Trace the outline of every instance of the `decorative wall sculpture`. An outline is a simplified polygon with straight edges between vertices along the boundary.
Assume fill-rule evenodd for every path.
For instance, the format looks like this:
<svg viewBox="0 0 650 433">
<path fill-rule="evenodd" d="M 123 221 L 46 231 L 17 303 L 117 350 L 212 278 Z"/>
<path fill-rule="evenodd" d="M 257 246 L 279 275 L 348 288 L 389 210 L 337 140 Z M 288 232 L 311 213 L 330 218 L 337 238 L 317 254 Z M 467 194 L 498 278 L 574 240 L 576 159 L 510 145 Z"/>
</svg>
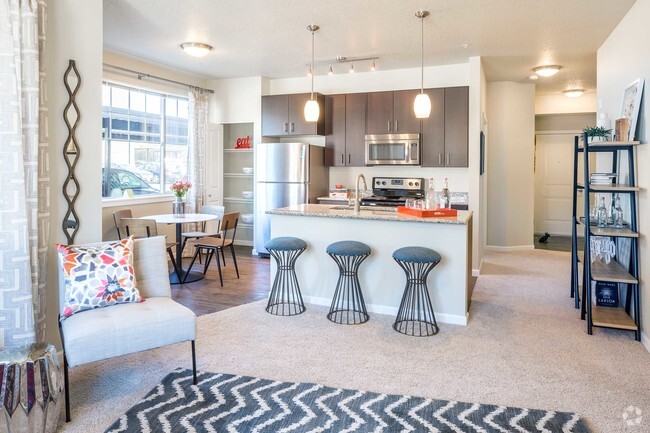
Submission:
<svg viewBox="0 0 650 433">
<path fill-rule="evenodd" d="M 62 191 L 68 207 L 62 223 L 62 228 L 67 240 L 67 244 L 73 244 L 76 235 L 78 231 L 80 222 L 74 206 L 77 198 L 80 192 L 80 185 L 74 171 L 80 155 L 80 149 L 75 136 L 77 127 L 81 117 L 79 109 L 76 102 L 76 96 L 81 84 L 81 77 L 78 71 L 74 60 L 70 60 L 69 65 L 64 74 L 64 83 L 69 99 L 68 103 L 64 109 L 63 116 L 66 125 L 68 129 L 68 135 L 63 148 L 63 156 L 68 168 L 68 173 L 63 185 Z"/>
</svg>

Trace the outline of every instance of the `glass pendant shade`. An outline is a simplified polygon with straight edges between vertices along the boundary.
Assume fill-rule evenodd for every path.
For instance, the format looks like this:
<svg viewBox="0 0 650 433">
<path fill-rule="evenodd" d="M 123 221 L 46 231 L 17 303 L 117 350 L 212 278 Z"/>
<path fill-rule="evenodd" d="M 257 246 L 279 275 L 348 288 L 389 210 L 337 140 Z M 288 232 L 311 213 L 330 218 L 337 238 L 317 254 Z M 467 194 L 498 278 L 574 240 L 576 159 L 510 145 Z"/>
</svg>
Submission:
<svg viewBox="0 0 650 433">
<path fill-rule="evenodd" d="M 430 115 L 432 106 L 431 101 L 429 97 L 426 93 L 421 93 L 416 96 L 414 103 L 414 110 L 416 118 L 428 118 Z"/>
<path fill-rule="evenodd" d="M 320 113 L 320 109 L 317 100 L 310 99 L 305 105 L 304 109 L 304 113 L 305 121 L 310 122 L 317 122 L 319 118 Z"/>
</svg>

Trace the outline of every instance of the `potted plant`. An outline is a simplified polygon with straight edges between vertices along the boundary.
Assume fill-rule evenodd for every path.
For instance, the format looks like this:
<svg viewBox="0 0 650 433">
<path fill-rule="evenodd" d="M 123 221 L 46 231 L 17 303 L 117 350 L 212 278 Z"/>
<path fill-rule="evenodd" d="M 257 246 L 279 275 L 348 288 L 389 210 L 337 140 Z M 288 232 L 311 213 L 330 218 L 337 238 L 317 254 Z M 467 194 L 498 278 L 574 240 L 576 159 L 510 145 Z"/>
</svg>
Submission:
<svg viewBox="0 0 650 433">
<path fill-rule="evenodd" d="M 603 141 L 610 141 L 610 135 L 612 131 L 611 129 L 605 129 L 604 127 L 600 127 L 596 126 L 597 127 L 586 127 L 581 131 L 587 135 L 588 139 L 588 143 Z"/>
</svg>

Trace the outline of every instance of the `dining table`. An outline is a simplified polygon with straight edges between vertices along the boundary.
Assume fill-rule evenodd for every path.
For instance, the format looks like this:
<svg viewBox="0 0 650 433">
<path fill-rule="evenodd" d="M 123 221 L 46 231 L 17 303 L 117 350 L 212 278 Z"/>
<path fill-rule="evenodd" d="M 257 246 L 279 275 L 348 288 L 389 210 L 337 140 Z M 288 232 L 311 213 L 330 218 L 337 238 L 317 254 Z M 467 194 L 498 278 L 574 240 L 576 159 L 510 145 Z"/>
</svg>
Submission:
<svg viewBox="0 0 650 433">
<path fill-rule="evenodd" d="M 192 213 L 188 214 L 169 214 L 153 215 L 142 217 L 142 219 L 148 219 L 155 220 L 157 224 L 176 224 L 176 265 L 177 269 L 169 274 L 171 284 L 182 284 L 201 280 L 204 276 L 202 272 L 195 271 L 191 272 L 183 268 L 182 263 L 182 228 L 183 224 L 196 223 L 201 223 L 212 220 L 218 219 L 218 216 L 213 214 L 197 214 Z"/>
</svg>

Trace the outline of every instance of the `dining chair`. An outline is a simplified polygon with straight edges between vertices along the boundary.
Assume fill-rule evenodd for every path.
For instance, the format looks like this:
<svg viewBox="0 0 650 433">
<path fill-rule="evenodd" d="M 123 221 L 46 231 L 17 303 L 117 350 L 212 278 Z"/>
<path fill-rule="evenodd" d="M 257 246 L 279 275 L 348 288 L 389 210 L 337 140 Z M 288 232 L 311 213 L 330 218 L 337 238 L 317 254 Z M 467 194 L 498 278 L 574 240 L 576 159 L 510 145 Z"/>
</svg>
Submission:
<svg viewBox="0 0 650 433">
<path fill-rule="evenodd" d="M 205 275 L 212 259 L 216 252 L 216 261 L 218 269 L 221 287 L 223 287 L 223 279 L 221 266 L 221 262 L 219 258 L 219 252 L 225 260 L 224 252 L 225 248 L 229 248 L 233 261 L 238 279 L 240 279 L 234 246 L 234 242 L 240 213 L 236 212 L 224 215 L 221 222 L 221 238 L 216 238 L 212 237 L 202 238 L 197 241 L 195 245 L 195 252 L 191 261 L 186 275 L 188 275 L 197 257 L 203 250 L 207 255 L 205 262 L 203 274 Z M 228 239 L 228 232 L 232 233 Z"/>
<path fill-rule="evenodd" d="M 118 239 L 122 239 L 122 238 L 126 233 L 122 224 L 122 219 L 127 218 L 133 218 L 131 209 L 124 209 L 113 212 L 113 217 L 115 225 L 117 231 Z"/>
<path fill-rule="evenodd" d="M 203 214 L 217 215 L 217 231 L 213 233 L 206 231 L 207 221 L 201 222 L 201 229 L 196 231 L 184 232 L 181 234 L 182 238 L 182 245 L 181 250 L 183 252 L 188 240 L 194 240 L 206 237 L 213 237 L 217 238 L 221 235 L 219 231 L 220 225 L 220 221 L 225 213 L 225 206 L 209 205 L 205 205 L 201 206 L 200 213 Z M 201 263 L 201 257 L 199 254 L 199 263 Z"/>
<path fill-rule="evenodd" d="M 120 221 L 120 228 L 117 229 L 119 234 L 120 230 L 128 236 L 133 236 L 137 239 L 142 238 L 146 238 L 158 236 L 156 221 L 152 219 L 130 218 L 126 218 L 122 217 Z M 166 242 L 166 248 L 176 274 L 180 280 L 179 270 L 173 254 L 173 251 L 177 244 L 176 242 Z"/>
</svg>

